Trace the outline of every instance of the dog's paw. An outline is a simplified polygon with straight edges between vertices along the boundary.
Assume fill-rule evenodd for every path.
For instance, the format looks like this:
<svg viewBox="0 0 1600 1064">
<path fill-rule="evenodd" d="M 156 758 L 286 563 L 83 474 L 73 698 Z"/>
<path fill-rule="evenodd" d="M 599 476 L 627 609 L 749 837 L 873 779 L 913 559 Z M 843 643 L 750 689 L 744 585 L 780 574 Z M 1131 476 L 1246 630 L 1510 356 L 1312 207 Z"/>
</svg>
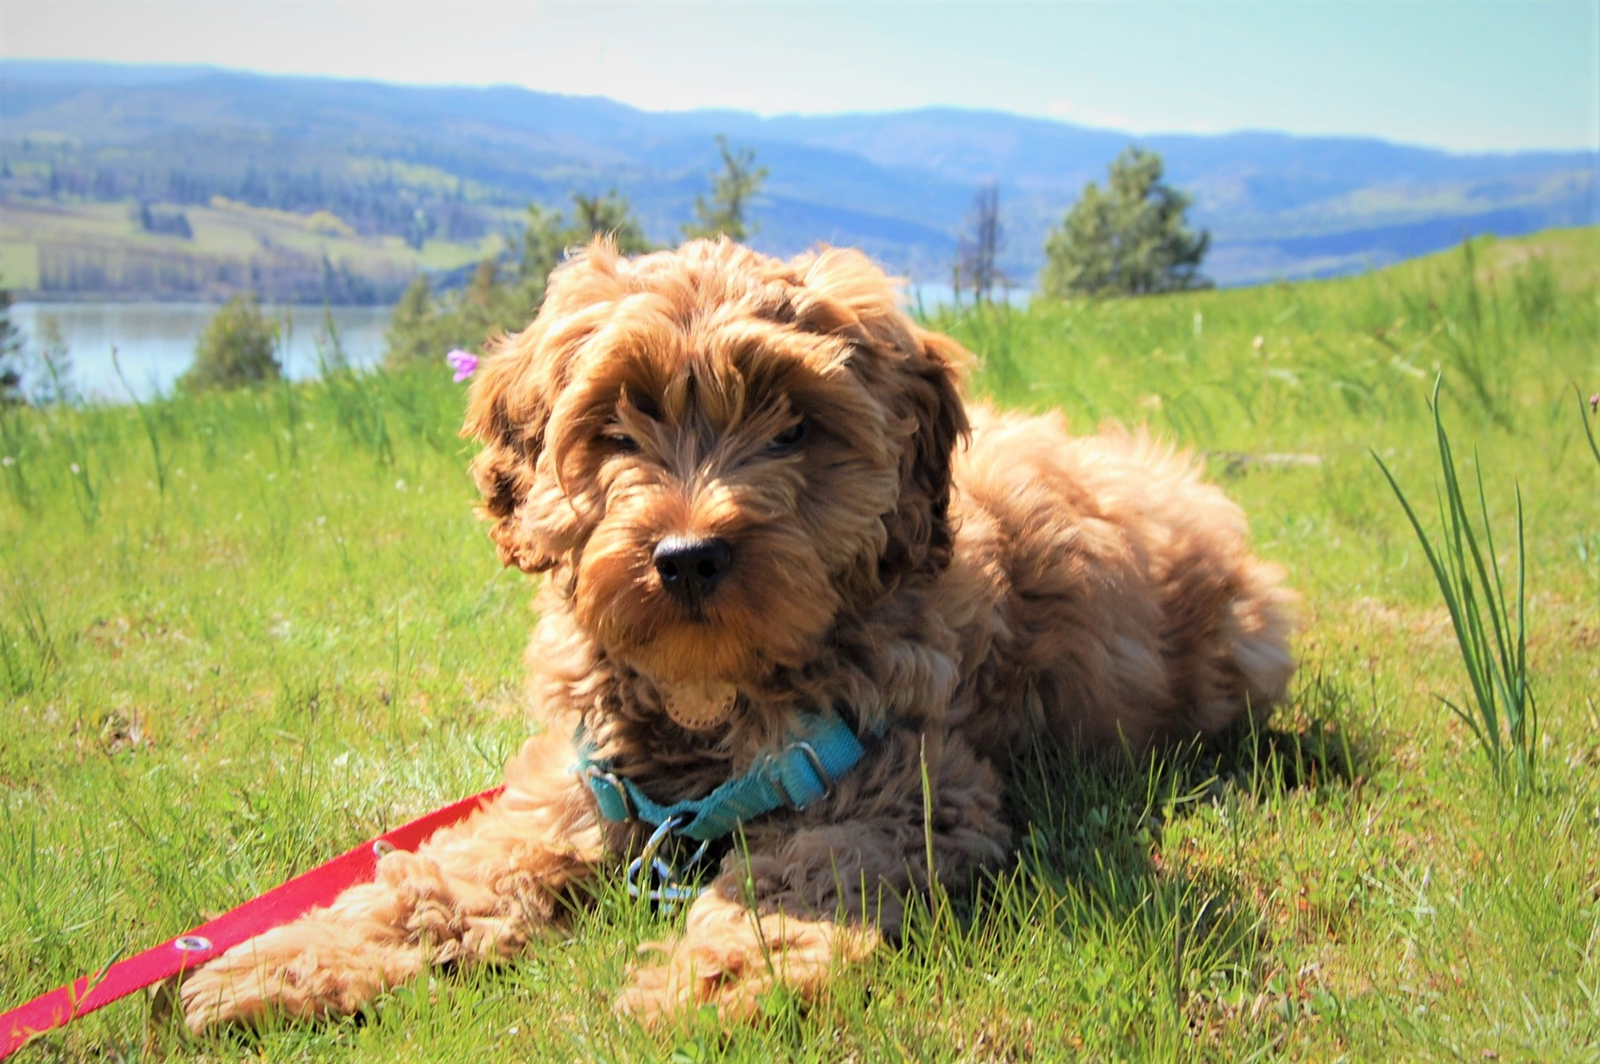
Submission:
<svg viewBox="0 0 1600 1064">
<path fill-rule="evenodd" d="M 774 913 L 758 918 L 739 904 L 705 897 L 697 904 L 682 938 L 641 948 L 657 957 L 637 965 L 631 970 L 632 984 L 617 1000 L 617 1011 L 653 1028 L 706 1005 L 714 1007 L 721 1018 L 731 1022 L 748 1020 L 758 1013 L 762 995 L 778 986 L 786 987 L 804 1001 L 815 1000 L 838 965 L 863 960 L 879 943 L 878 933 L 871 929 Z"/>
<path fill-rule="evenodd" d="M 180 992 L 187 1027 L 196 1033 L 222 1024 L 255 1024 L 272 1015 L 301 1020 L 356 1012 L 385 989 L 412 977 L 422 966 L 422 956 L 414 949 L 372 942 L 327 926 L 291 924 L 240 944 L 194 972 L 184 981 Z"/>
</svg>

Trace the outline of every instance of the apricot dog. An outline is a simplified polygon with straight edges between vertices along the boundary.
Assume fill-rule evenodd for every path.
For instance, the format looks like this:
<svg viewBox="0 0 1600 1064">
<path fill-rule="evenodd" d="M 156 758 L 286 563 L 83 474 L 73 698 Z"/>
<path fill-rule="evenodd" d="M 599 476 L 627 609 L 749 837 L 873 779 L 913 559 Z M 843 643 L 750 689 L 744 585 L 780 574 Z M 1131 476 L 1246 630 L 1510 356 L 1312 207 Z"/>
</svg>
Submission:
<svg viewBox="0 0 1600 1064">
<path fill-rule="evenodd" d="M 473 385 L 465 430 L 485 445 L 472 468 L 502 562 L 545 576 L 530 652 L 529 710 L 540 731 L 507 766 L 504 794 L 462 824 L 380 862 L 376 881 L 222 956 L 188 980 L 181 993 L 191 1027 L 280 1013 L 301 1017 L 348 1013 L 433 964 L 512 959 L 586 897 L 585 881 L 620 868 L 658 830 L 634 808 L 606 810 L 596 778 L 666 806 L 775 766 L 813 765 L 817 794 L 753 815 L 718 843 L 722 867 L 690 907 L 682 933 L 637 963 L 617 1007 L 648 1023 L 707 1002 L 736 1019 L 778 982 L 812 999 L 838 964 L 859 961 L 900 930 L 906 900 L 934 874 L 953 885 L 1006 860 L 1011 834 L 999 798 L 1015 755 L 1037 744 L 1145 746 L 1215 732 L 1280 700 L 1293 669 L 1280 571 L 1248 553 L 1244 515 L 1184 459 L 1138 433 L 1069 437 L 1059 416 L 1025 417 L 969 407 L 960 393 L 965 351 L 904 315 L 890 281 L 859 252 L 833 248 L 781 262 L 723 240 L 626 260 L 600 239 L 557 269 L 536 320 L 495 344 Z M 859 760 L 846 771 L 825 770 L 795 731 L 803 720 L 854 749 Z"/>
</svg>

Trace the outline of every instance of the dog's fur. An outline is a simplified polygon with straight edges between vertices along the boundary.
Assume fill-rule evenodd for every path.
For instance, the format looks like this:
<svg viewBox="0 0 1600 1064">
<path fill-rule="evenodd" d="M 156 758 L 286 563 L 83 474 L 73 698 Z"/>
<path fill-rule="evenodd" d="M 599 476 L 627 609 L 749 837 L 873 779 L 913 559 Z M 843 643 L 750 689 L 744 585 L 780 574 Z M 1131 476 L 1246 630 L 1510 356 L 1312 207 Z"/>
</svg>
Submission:
<svg viewBox="0 0 1600 1064">
<path fill-rule="evenodd" d="M 503 796 L 418 849 L 383 857 L 376 881 L 218 958 L 182 988 L 191 1027 L 279 1012 L 302 1017 L 349 1012 L 434 963 L 514 957 L 585 895 L 582 885 L 640 847 L 646 827 L 604 822 L 573 764 L 578 725 L 622 774 L 662 803 L 703 795 L 778 746 L 798 713 L 839 713 L 860 736 L 868 755 L 825 800 L 746 823 L 747 851 L 734 852 L 689 911 L 684 932 L 635 968 L 618 1007 L 648 1022 L 704 1002 L 739 1017 L 775 982 L 812 997 L 835 964 L 859 960 L 899 929 L 907 896 L 927 886 L 929 845 L 937 876 L 953 885 L 1006 859 L 1011 835 L 998 798 L 1014 756 L 1038 743 L 1140 747 L 1217 731 L 1280 700 L 1290 676 L 1288 601 L 1278 570 L 1247 552 L 1243 514 L 1182 457 L 1134 432 L 1071 438 L 1058 416 L 1031 418 L 969 408 L 960 396 L 965 351 L 902 314 L 890 281 L 860 253 L 836 248 L 782 262 L 721 240 L 625 260 L 601 239 L 556 270 L 537 320 L 496 344 L 472 387 L 466 430 L 485 445 L 472 468 L 502 561 L 545 576 L 529 658 L 531 711 L 541 730 L 508 765 Z M 700 606 L 666 595 L 650 559 L 666 536 L 718 536 L 733 545 L 731 571 Z M 730 715 L 667 713 L 668 700 L 702 706 L 717 691 L 738 692 Z"/>
</svg>

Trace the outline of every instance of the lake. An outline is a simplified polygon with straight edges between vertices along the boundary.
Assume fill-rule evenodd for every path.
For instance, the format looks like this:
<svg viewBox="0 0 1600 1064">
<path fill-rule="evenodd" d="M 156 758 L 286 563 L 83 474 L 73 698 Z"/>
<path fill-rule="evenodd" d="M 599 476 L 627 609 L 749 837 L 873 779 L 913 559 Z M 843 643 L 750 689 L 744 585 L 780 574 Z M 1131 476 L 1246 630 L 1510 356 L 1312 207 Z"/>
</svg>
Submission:
<svg viewBox="0 0 1600 1064">
<path fill-rule="evenodd" d="M 54 317 L 72 358 L 74 383 L 87 398 L 126 402 L 129 392 L 119 380 L 111 358 L 113 346 L 128 384 L 140 400 L 171 392 L 177 379 L 191 365 L 199 336 L 220 307 L 201 303 L 90 303 L 18 302 L 11 307 L 11 320 L 22 330 L 24 343 L 33 348 L 43 318 Z M 288 376 L 297 379 L 316 376 L 320 365 L 316 346 L 323 331 L 323 306 L 267 306 L 262 309 L 285 325 L 280 336 L 279 357 Z M 344 350 L 353 366 L 364 367 L 381 362 L 385 348 L 384 333 L 390 319 L 390 307 L 347 306 L 330 308 Z"/>
<path fill-rule="evenodd" d="M 43 318 L 54 317 L 71 354 L 74 382 L 86 398 L 116 402 L 128 400 L 130 390 L 120 382 L 110 356 L 114 346 L 128 384 L 138 399 L 171 393 L 177 380 L 191 364 L 198 339 L 219 307 L 209 303 L 18 302 L 11 307 L 11 318 L 24 335 L 24 343 L 33 348 Z M 281 334 L 279 356 L 289 377 L 299 379 L 317 376 L 320 364 L 317 345 L 323 330 L 323 306 L 266 306 L 263 310 L 287 325 Z M 382 361 L 391 311 L 389 307 L 345 306 L 330 309 L 342 345 L 353 367 L 369 367 Z M 908 303 L 930 311 L 953 301 L 952 289 L 946 284 L 917 284 L 907 292 Z M 1020 288 L 1007 293 L 1014 304 L 1025 305 L 1031 293 Z"/>
</svg>

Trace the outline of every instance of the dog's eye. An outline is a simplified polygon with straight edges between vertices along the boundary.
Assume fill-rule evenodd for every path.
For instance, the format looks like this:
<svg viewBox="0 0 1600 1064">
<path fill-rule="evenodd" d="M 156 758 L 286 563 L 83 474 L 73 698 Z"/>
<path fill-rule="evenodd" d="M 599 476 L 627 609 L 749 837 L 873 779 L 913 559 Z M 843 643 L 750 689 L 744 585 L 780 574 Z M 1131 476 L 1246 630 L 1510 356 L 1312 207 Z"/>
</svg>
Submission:
<svg viewBox="0 0 1600 1064">
<path fill-rule="evenodd" d="M 623 433 L 613 431 L 602 434 L 599 438 L 602 445 L 620 453 L 631 454 L 639 451 L 639 445 L 633 437 Z"/>
<path fill-rule="evenodd" d="M 766 449 L 770 452 L 781 453 L 793 450 L 803 438 L 805 433 L 805 421 L 799 421 L 782 431 L 769 442 Z"/>
</svg>

